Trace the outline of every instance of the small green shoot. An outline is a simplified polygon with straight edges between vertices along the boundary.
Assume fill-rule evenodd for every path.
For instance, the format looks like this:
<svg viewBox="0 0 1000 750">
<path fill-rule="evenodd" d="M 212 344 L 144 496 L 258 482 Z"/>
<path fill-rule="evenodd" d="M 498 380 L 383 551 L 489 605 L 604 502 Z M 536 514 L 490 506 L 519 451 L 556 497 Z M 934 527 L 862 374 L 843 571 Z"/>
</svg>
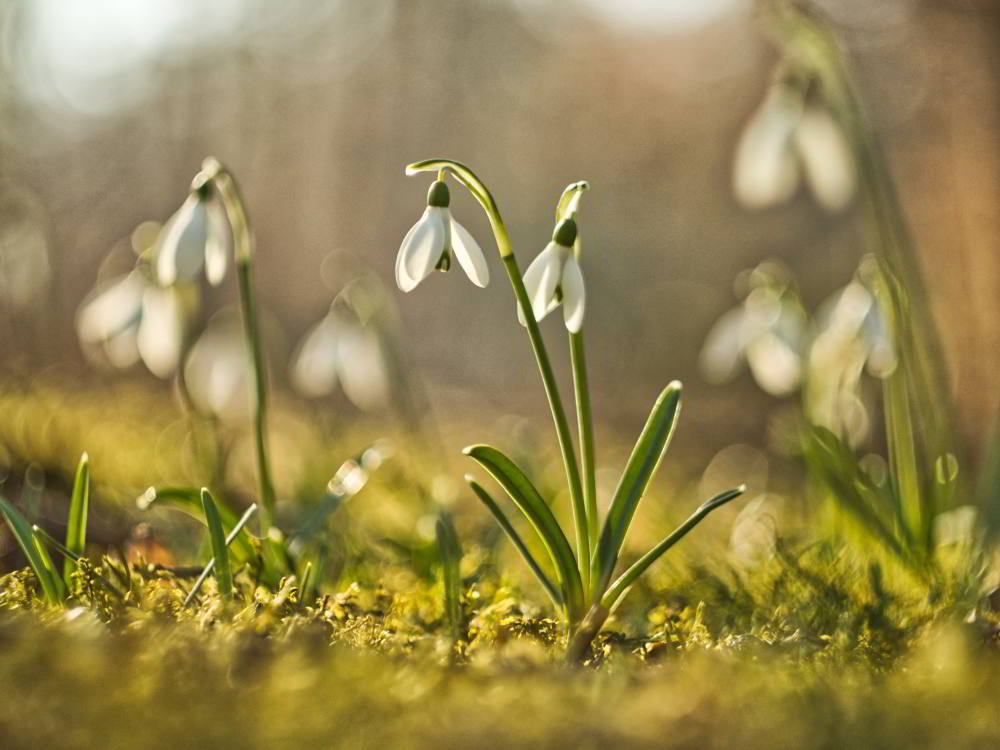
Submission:
<svg viewBox="0 0 1000 750">
<path fill-rule="evenodd" d="M 213 543 L 213 557 L 209 560 L 184 600 L 183 606 L 186 607 L 193 601 L 204 582 L 213 572 L 217 564 L 214 554 L 214 541 Z M 249 521 L 253 516 L 257 509 L 257 505 L 252 503 L 238 520 L 224 540 L 224 545 L 227 549 L 240 535 Z"/>
<path fill-rule="evenodd" d="M 215 501 L 207 488 L 203 488 L 201 492 L 201 498 L 207 523 L 209 530 L 215 566 L 215 575 L 220 594 L 224 600 L 231 600 L 233 596 L 233 580 L 226 537 Z"/>
<path fill-rule="evenodd" d="M 39 544 L 30 524 L 16 508 L 5 497 L 0 496 L 0 509 L 17 543 L 28 562 L 40 584 L 46 601 L 53 606 L 60 606 L 63 600 L 63 580 L 55 574 L 51 560 L 43 547 Z"/>
<path fill-rule="evenodd" d="M 90 477 L 89 458 L 87 453 L 83 453 L 78 464 L 71 495 L 65 547 L 70 552 L 77 556 L 82 555 L 85 550 L 90 488 Z M 66 554 L 63 565 L 63 579 L 67 588 L 71 588 L 72 575 L 76 569 L 76 559 Z"/>
<path fill-rule="evenodd" d="M 445 611 L 453 641 L 459 641 L 463 628 L 463 621 L 461 601 L 461 586 L 460 565 L 462 549 L 450 517 L 443 513 L 437 519 L 435 528 L 441 564 L 445 606 Z"/>
</svg>

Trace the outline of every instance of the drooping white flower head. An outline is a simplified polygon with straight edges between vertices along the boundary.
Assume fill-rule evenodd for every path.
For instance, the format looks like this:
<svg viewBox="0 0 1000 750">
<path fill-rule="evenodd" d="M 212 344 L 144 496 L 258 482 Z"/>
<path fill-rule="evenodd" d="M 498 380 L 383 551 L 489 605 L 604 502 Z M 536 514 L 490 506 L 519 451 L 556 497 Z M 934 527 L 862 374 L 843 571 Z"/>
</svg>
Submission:
<svg viewBox="0 0 1000 750">
<path fill-rule="evenodd" d="M 217 285 L 223 280 L 227 269 L 230 243 L 230 228 L 225 209 L 213 192 L 210 184 L 206 183 L 192 191 L 178 210 L 163 226 L 154 249 L 155 266 L 158 282 L 163 286 L 169 286 L 179 281 L 193 281 L 203 269 L 210 284 Z"/>
<path fill-rule="evenodd" d="M 230 310 L 224 310 L 215 315 L 190 350 L 183 367 L 184 382 L 192 403 L 200 413 L 216 416 L 224 421 L 234 421 L 245 419 L 250 412 L 251 385 L 246 364 L 248 354 L 239 318 Z"/>
<path fill-rule="evenodd" d="M 378 334 L 368 326 L 340 311 L 335 303 L 328 314 L 307 332 L 298 347 L 291 364 L 291 379 L 294 386 L 306 397 L 321 397 L 331 394 L 338 384 L 351 402 L 364 411 L 374 411 L 385 406 L 389 401 L 390 380 L 384 352 Z"/>
<path fill-rule="evenodd" d="M 585 307 L 585 290 L 582 272 L 573 248 L 577 235 L 576 222 L 571 218 L 565 218 L 557 224 L 550 242 L 529 266 L 524 275 L 523 280 L 535 320 L 540 321 L 559 305 L 563 305 L 564 321 L 567 329 L 573 333 L 580 332 L 583 323 Z M 522 325 L 526 325 L 525 312 L 518 306 L 518 318 Z"/>
<path fill-rule="evenodd" d="M 114 367 L 122 369 L 130 367 L 141 360 L 154 375 L 165 379 L 173 374 L 178 366 L 181 355 L 187 319 L 187 309 L 182 288 L 161 288 L 149 281 L 141 271 L 137 270 L 125 276 L 118 277 L 94 291 L 81 305 L 76 318 L 77 333 L 85 352 L 102 354 L 104 359 Z"/>
<path fill-rule="evenodd" d="M 851 202 L 856 186 L 856 166 L 854 156 L 846 136 L 830 111 L 822 102 L 806 97 L 801 82 L 782 80 L 771 89 L 742 132 L 736 150 L 733 173 L 733 187 L 737 200 L 749 209 L 762 209 L 783 203 L 791 198 L 804 180 L 821 206 L 831 212 L 841 211 Z"/>
<path fill-rule="evenodd" d="M 479 287 L 487 287 L 489 280 L 489 271 L 482 250 L 470 233 L 451 216 L 449 189 L 444 181 L 438 180 L 433 183 L 428 191 L 427 207 L 423 215 L 405 236 L 398 253 L 395 268 L 396 283 L 403 292 L 410 292 L 434 270 L 447 271 L 450 267 L 452 253 L 470 280 Z"/>
</svg>

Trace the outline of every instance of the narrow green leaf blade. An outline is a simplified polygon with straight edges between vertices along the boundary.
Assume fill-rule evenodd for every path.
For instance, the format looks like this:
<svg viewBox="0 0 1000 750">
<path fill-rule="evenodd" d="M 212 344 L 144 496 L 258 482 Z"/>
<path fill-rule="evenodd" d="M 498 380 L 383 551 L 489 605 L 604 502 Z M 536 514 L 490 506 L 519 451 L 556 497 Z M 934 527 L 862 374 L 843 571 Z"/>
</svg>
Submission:
<svg viewBox="0 0 1000 750">
<path fill-rule="evenodd" d="M 232 545 L 257 510 L 257 506 L 256 503 L 250 505 L 242 516 L 226 537 L 225 542 L 227 548 Z M 183 606 L 187 607 L 197 594 L 206 579 L 214 571 L 216 563 L 214 555 L 208 562 L 202 572 L 196 580 L 190 591 L 184 601 Z"/>
<path fill-rule="evenodd" d="M 233 595 L 233 580 L 225 534 L 220 516 L 215 501 L 207 488 L 202 488 L 201 497 L 205 517 L 209 530 L 215 565 L 215 574 L 221 596 L 228 601 Z"/>
<path fill-rule="evenodd" d="M 50 574 L 49 569 L 46 565 L 38 548 L 31 526 L 16 508 L 8 501 L 0 495 L 0 509 L 18 545 L 22 551 L 39 581 L 46 599 L 53 605 L 57 605 L 61 603 L 60 587 Z"/>
<path fill-rule="evenodd" d="M 678 418 L 682 388 L 680 382 L 674 380 L 663 390 L 655 403 L 644 428 L 633 450 L 614 495 L 610 509 L 598 541 L 597 554 L 594 559 L 593 590 L 599 593 L 604 591 L 611 579 L 629 527 L 639 503 L 666 452 Z"/>
<path fill-rule="evenodd" d="M 475 445 L 466 448 L 463 452 L 478 462 L 504 489 L 538 534 L 550 556 L 559 576 L 560 582 L 564 590 L 564 598 L 571 620 L 582 615 L 584 597 L 582 583 L 572 550 L 555 517 L 532 483 L 514 463 L 497 449 L 487 445 Z"/>
<path fill-rule="evenodd" d="M 83 453 L 80 459 L 75 476 L 71 497 L 68 517 L 66 541 L 65 545 L 68 550 L 78 556 L 82 556 L 85 550 L 87 524 L 89 508 L 90 478 L 89 457 L 87 453 Z M 63 579 L 67 587 L 71 587 L 72 575 L 77 567 L 76 562 L 70 556 L 65 556 L 63 563 Z"/>
<path fill-rule="evenodd" d="M 453 640 L 459 640 L 462 630 L 461 588 L 460 563 L 462 555 L 462 549 L 450 517 L 443 513 L 437 519 L 435 527 L 442 571 L 445 605 L 445 610 Z"/>
<path fill-rule="evenodd" d="M 608 589 L 600 602 L 606 609 L 612 609 L 634 581 L 664 554 L 692 530 L 712 512 L 742 495 L 747 489 L 743 486 L 723 492 L 705 502 L 684 522 L 623 573 Z"/>
<path fill-rule="evenodd" d="M 521 555 L 543 587 L 557 609 L 562 610 L 564 606 L 560 592 L 545 573 L 507 517 L 489 493 L 470 476 L 466 476 L 466 480 L 473 491 L 493 516 L 498 524 Z"/>
</svg>

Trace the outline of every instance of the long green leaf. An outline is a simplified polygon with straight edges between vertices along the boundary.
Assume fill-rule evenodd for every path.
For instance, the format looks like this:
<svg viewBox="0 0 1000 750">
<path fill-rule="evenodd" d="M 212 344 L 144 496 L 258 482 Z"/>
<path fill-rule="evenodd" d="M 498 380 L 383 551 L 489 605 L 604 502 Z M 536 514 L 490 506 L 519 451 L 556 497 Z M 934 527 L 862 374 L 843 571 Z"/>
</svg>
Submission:
<svg viewBox="0 0 1000 750">
<path fill-rule="evenodd" d="M 442 571 L 446 615 L 453 639 L 459 640 L 462 629 L 461 587 L 460 566 L 462 550 L 455 530 L 450 518 L 443 512 L 438 518 L 435 527 Z"/>
<path fill-rule="evenodd" d="M 682 386 L 678 381 L 672 381 L 661 393 L 653 407 L 646 424 L 633 450 L 614 495 L 611 506 L 599 539 L 592 578 L 595 594 L 603 593 L 611 579 L 629 527 L 639 503 L 666 452 L 678 418 Z"/>
<path fill-rule="evenodd" d="M 255 503 L 250 505 L 226 537 L 225 542 L 227 548 L 232 545 L 257 510 L 257 506 Z M 214 571 L 216 563 L 214 555 L 208 562 L 195 582 L 184 601 L 183 606 L 187 607 L 197 594 L 206 579 Z"/>
<path fill-rule="evenodd" d="M 470 476 L 466 476 L 466 480 L 475 494 L 487 508 L 518 551 L 541 584 L 557 609 L 562 610 L 564 606 L 561 593 L 545 573 L 507 517 L 487 491 Z"/>
<path fill-rule="evenodd" d="M 582 613 L 584 598 L 582 583 L 571 548 L 555 517 L 532 483 L 514 463 L 497 449 L 487 445 L 475 445 L 466 448 L 463 452 L 478 462 L 504 489 L 538 534 L 558 573 L 563 590 L 563 597 L 571 620 L 576 620 Z"/>
<path fill-rule="evenodd" d="M 233 580 L 225 534 L 216 504 L 211 494 L 207 488 L 202 488 L 201 498 L 206 520 L 209 530 L 215 565 L 215 575 L 220 593 L 223 599 L 230 600 L 233 595 Z"/>
<path fill-rule="evenodd" d="M 17 543 L 39 581 L 45 597 L 50 604 L 58 605 L 62 602 L 61 587 L 61 579 L 50 574 L 51 562 L 47 565 L 40 551 L 29 523 L 13 505 L 0 495 L 0 509 Z"/>
<path fill-rule="evenodd" d="M 742 495 L 746 490 L 745 485 L 724 492 L 703 503 L 689 518 L 625 571 L 608 589 L 602 598 L 601 605 L 609 610 L 614 608 L 620 599 L 639 576 L 643 573 L 665 553 L 676 544 L 712 512 Z"/>
<path fill-rule="evenodd" d="M 71 552 L 79 556 L 85 552 L 87 524 L 89 507 L 90 475 L 88 453 L 83 453 L 80 459 L 75 476 L 70 503 L 65 547 Z M 65 556 L 63 563 L 63 579 L 67 587 L 71 589 L 72 575 L 77 567 L 76 563 L 70 556 Z"/>
</svg>

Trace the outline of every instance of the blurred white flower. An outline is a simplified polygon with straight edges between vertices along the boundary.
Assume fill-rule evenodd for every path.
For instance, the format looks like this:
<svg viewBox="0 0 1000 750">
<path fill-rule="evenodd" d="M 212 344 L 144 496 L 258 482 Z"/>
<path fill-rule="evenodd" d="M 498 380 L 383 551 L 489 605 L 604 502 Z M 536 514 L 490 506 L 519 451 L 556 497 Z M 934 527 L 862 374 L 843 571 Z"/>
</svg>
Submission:
<svg viewBox="0 0 1000 750">
<path fill-rule="evenodd" d="M 245 419 L 250 413 L 250 383 L 248 379 L 247 352 L 239 318 L 225 310 L 214 317 L 190 350 L 183 371 L 186 388 L 196 409 L 205 414 L 210 414 L 227 421 Z"/>
<path fill-rule="evenodd" d="M 194 281 L 204 268 L 206 277 L 211 285 L 219 285 L 226 274 L 231 240 L 229 222 L 221 202 L 211 193 L 210 185 L 202 188 L 191 192 L 180 208 L 164 225 L 160 232 L 154 251 L 156 273 L 159 283 L 164 286 L 170 286 L 179 281 Z"/>
<path fill-rule="evenodd" d="M 733 189 L 738 201 L 749 209 L 760 209 L 786 202 L 794 195 L 803 178 L 822 207 L 831 212 L 841 211 L 850 203 L 856 187 L 856 165 L 849 141 L 829 110 L 820 103 L 806 99 L 800 88 L 785 82 L 773 86 L 745 127 L 737 144 L 733 173 Z"/>
<path fill-rule="evenodd" d="M 471 234 L 450 215 L 450 194 L 446 183 L 440 180 L 433 182 L 428 192 L 427 207 L 423 215 L 405 236 L 398 253 L 395 268 L 396 283 L 403 292 L 410 292 L 434 270 L 448 271 L 450 267 L 452 253 L 470 280 L 479 287 L 487 287 L 489 280 L 489 272 L 483 252 Z"/>
<path fill-rule="evenodd" d="M 769 394 L 777 396 L 789 395 L 799 387 L 802 375 L 802 350 L 806 343 L 806 316 L 799 300 L 786 279 L 770 270 L 770 264 L 762 264 L 751 276 L 752 287 L 742 304 L 722 315 L 709 332 L 699 356 L 700 367 L 706 380 L 716 384 L 728 381 L 737 375 L 745 361 L 758 385 Z"/>
<path fill-rule="evenodd" d="M 897 363 L 895 348 L 882 311 L 874 295 L 860 280 L 854 280 L 820 306 L 816 319 L 816 329 L 808 354 L 808 386 L 805 405 L 810 420 L 843 436 L 853 445 L 860 445 L 869 436 L 870 420 L 862 395 L 862 375 L 866 370 L 875 377 L 883 378 L 892 373 Z"/>
<path fill-rule="evenodd" d="M 540 321 L 559 305 L 563 306 L 565 327 L 572 333 L 580 332 L 583 323 L 585 308 L 585 290 L 582 272 L 573 250 L 577 234 L 576 222 L 571 218 L 566 218 L 558 223 L 553 233 L 552 239 L 539 255 L 530 264 L 523 277 L 524 284 L 535 320 Z M 526 324 L 525 313 L 518 305 L 518 318 L 522 325 Z"/>
<path fill-rule="evenodd" d="M 291 379 L 294 386 L 306 397 L 319 397 L 331 394 L 339 383 L 345 394 L 357 407 L 365 411 L 372 411 L 383 407 L 389 402 L 390 388 L 389 374 L 379 335 L 371 326 L 364 325 L 349 313 L 340 312 L 336 303 L 327 315 L 307 332 L 298 347 L 291 364 Z"/>
<path fill-rule="evenodd" d="M 98 350 L 116 368 L 127 368 L 141 360 L 152 373 L 166 379 L 177 369 L 182 351 L 187 319 L 188 306 L 184 290 L 175 287 L 163 289 L 150 282 L 141 271 L 135 270 L 127 275 L 116 278 L 96 289 L 81 304 L 76 317 L 77 334 L 85 352 L 92 355 Z"/>
</svg>

